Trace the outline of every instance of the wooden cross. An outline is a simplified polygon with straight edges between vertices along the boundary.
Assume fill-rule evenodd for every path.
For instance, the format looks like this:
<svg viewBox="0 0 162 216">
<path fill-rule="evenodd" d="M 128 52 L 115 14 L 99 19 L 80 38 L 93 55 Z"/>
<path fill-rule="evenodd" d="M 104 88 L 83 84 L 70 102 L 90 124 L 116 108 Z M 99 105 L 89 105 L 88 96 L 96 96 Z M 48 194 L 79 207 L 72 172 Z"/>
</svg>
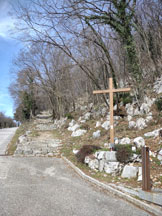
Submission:
<svg viewBox="0 0 162 216">
<path fill-rule="evenodd" d="M 113 79 L 111 78 L 109 78 L 109 89 L 105 90 L 97 90 L 93 91 L 93 94 L 102 94 L 109 93 L 110 103 L 110 142 L 113 146 L 114 142 L 114 128 L 113 113 L 113 93 L 120 92 L 127 92 L 131 90 L 130 88 L 126 88 L 116 89 L 113 88 Z"/>
</svg>

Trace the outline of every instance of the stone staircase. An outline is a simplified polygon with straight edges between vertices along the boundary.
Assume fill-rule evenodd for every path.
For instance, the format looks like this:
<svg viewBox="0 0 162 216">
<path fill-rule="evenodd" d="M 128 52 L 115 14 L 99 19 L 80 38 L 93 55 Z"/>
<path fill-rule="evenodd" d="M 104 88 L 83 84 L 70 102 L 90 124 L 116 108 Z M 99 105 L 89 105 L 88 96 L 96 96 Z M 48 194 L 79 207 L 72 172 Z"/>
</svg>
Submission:
<svg viewBox="0 0 162 216">
<path fill-rule="evenodd" d="M 42 114 L 38 115 L 36 119 L 35 118 L 33 126 L 34 125 L 35 126 L 34 130 L 39 131 L 39 133 L 42 135 L 37 137 L 32 137 L 32 132 L 30 131 L 25 131 L 27 132 L 23 135 L 19 137 L 16 150 L 14 154 L 14 156 L 44 156 L 49 157 L 58 156 L 60 155 L 60 151 L 62 144 L 61 145 L 61 140 L 54 138 L 53 137 L 51 130 L 57 129 L 56 128 L 56 127 L 52 120 L 50 113 L 46 114 L 48 113 L 43 112 Z"/>
</svg>

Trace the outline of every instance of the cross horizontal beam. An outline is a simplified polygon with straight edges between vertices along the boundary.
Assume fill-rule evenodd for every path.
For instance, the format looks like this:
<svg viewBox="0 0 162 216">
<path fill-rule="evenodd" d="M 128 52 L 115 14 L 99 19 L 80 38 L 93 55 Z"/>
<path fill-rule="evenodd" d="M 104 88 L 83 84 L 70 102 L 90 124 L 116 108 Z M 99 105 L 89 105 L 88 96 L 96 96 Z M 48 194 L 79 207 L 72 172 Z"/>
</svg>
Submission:
<svg viewBox="0 0 162 216">
<path fill-rule="evenodd" d="M 104 93 L 102 94 L 106 93 L 117 92 L 128 92 L 132 89 L 128 88 L 123 88 L 119 89 L 113 89 L 101 90 L 97 90 L 93 91 L 93 94 L 99 94 Z"/>
</svg>

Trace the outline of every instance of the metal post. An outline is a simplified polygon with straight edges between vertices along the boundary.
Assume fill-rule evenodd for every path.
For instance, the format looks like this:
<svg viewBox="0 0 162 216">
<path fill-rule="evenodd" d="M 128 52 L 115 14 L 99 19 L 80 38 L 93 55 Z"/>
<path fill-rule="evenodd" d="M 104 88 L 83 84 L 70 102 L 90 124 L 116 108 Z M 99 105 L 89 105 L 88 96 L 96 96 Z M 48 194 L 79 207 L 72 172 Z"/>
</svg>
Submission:
<svg viewBox="0 0 162 216">
<path fill-rule="evenodd" d="M 142 190 L 146 191 L 150 191 L 151 189 L 150 174 L 150 168 L 149 153 L 149 147 L 142 147 Z"/>
</svg>

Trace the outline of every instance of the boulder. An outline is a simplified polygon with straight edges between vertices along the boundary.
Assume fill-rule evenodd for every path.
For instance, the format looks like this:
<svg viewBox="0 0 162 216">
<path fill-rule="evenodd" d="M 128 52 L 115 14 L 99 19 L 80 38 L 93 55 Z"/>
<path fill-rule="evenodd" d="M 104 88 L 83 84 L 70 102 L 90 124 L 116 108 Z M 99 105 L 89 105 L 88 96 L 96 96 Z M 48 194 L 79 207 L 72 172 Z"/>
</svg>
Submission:
<svg viewBox="0 0 162 216">
<path fill-rule="evenodd" d="M 84 115 L 84 119 L 87 120 L 89 120 L 91 116 L 91 114 L 92 113 L 88 112 Z"/>
<path fill-rule="evenodd" d="M 110 121 L 105 121 L 101 126 L 106 130 L 108 130 L 110 127 Z"/>
<path fill-rule="evenodd" d="M 162 128 L 155 130 L 151 132 L 145 133 L 144 136 L 147 137 L 155 137 L 159 136 L 159 131 L 162 130 Z"/>
<path fill-rule="evenodd" d="M 134 111 L 134 116 L 141 115 L 141 113 L 137 107 Z"/>
<path fill-rule="evenodd" d="M 146 114 L 150 112 L 150 107 L 147 103 L 143 103 L 140 108 L 141 114 Z"/>
<path fill-rule="evenodd" d="M 146 123 L 147 123 L 153 120 L 153 117 L 151 116 L 147 116 L 146 119 Z"/>
<path fill-rule="evenodd" d="M 106 162 L 104 166 L 104 171 L 109 174 L 114 174 L 119 172 L 119 162 Z"/>
<path fill-rule="evenodd" d="M 132 146 L 132 151 L 135 152 L 136 152 L 136 147 L 134 146 Z"/>
<path fill-rule="evenodd" d="M 99 161 L 96 159 L 92 160 L 90 160 L 88 164 L 89 168 L 95 170 L 99 168 Z"/>
<path fill-rule="evenodd" d="M 99 152 L 95 152 L 95 157 L 99 160 L 101 160 L 105 158 L 105 151 L 97 151 Z"/>
<path fill-rule="evenodd" d="M 93 138 L 99 138 L 100 136 L 101 131 L 99 130 L 95 131 L 97 132 L 93 132 Z"/>
<path fill-rule="evenodd" d="M 129 104 L 126 104 L 126 111 L 128 115 L 133 116 L 134 115 L 134 111 L 133 104 L 132 106 L 129 102 Z"/>
<path fill-rule="evenodd" d="M 101 173 L 104 169 L 105 161 L 104 160 L 100 160 L 99 163 L 99 168 L 98 168 Z"/>
<path fill-rule="evenodd" d="M 76 137 L 81 136 L 87 132 L 88 131 L 81 129 L 79 129 L 75 131 L 74 130 L 71 136 L 74 137 Z"/>
<path fill-rule="evenodd" d="M 133 141 L 137 148 L 141 148 L 141 147 L 145 146 L 145 139 L 144 141 L 143 137 L 136 137 Z"/>
<path fill-rule="evenodd" d="M 127 137 L 126 138 L 122 138 L 119 143 L 120 144 L 130 144 L 131 140 Z"/>
<path fill-rule="evenodd" d="M 101 126 L 101 122 L 97 121 L 96 124 L 95 128 L 96 126 L 96 128 L 100 126 Z"/>
<path fill-rule="evenodd" d="M 128 126 L 131 130 L 131 128 L 135 128 L 136 126 L 136 122 L 132 121 L 130 121 Z"/>
<path fill-rule="evenodd" d="M 136 128 L 138 128 L 140 130 L 145 129 L 143 128 L 147 127 L 146 123 L 144 118 L 139 118 L 136 122 Z"/>
<path fill-rule="evenodd" d="M 123 170 L 122 173 L 121 177 L 124 178 L 128 178 L 128 179 L 132 178 L 136 178 L 137 176 L 138 171 L 138 167 L 131 166 L 129 165 L 125 165 Z"/>
<path fill-rule="evenodd" d="M 150 98 L 146 96 L 144 99 L 144 102 L 150 107 L 153 105 L 156 99 L 154 98 Z"/>
<path fill-rule="evenodd" d="M 90 158 L 92 157 L 86 156 L 84 160 L 85 165 L 86 164 L 90 164 L 89 163 L 92 159 Z"/>
<path fill-rule="evenodd" d="M 70 127 L 68 127 L 69 132 L 70 131 L 74 131 L 79 128 L 80 128 L 80 125 L 76 124 Z"/>
<path fill-rule="evenodd" d="M 73 118 L 69 124 L 69 127 L 75 126 L 73 125 L 76 123 L 74 119 Z M 81 117 L 80 116 L 80 118 L 81 118 Z"/>
<path fill-rule="evenodd" d="M 132 120 L 132 116 L 128 115 L 127 118 L 128 121 L 131 121 Z"/>
<path fill-rule="evenodd" d="M 105 154 L 105 160 L 108 162 L 117 162 L 116 153 L 116 151 L 106 151 Z"/>
</svg>

